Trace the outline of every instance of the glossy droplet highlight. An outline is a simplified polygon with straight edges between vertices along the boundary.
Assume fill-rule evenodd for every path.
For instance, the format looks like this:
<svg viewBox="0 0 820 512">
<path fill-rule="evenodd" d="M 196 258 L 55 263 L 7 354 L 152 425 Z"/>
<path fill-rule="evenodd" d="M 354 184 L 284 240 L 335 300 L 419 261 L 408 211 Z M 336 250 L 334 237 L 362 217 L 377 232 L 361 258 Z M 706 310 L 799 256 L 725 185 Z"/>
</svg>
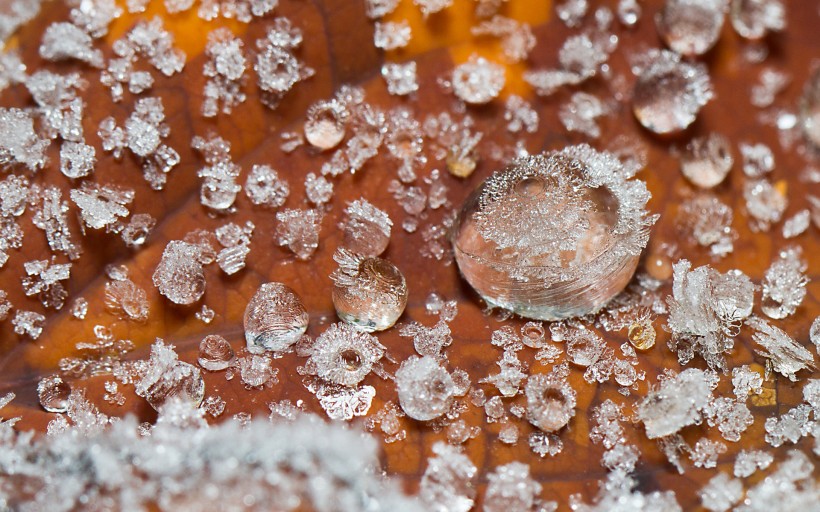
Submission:
<svg viewBox="0 0 820 512">
<path fill-rule="evenodd" d="M 340 248 L 334 255 L 334 259 L 340 266 L 330 276 L 334 283 L 332 298 L 339 318 L 361 330 L 368 332 L 384 330 L 394 325 L 406 307 L 408 294 L 405 278 L 398 268 L 387 260 L 373 257 L 364 257 Z"/>
<path fill-rule="evenodd" d="M 292 289 L 281 283 L 274 282 L 262 284 L 247 306 L 244 315 L 244 325 L 247 348 L 251 353 L 260 353 L 264 351 L 284 351 L 296 342 L 307 330 L 309 318 L 308 314 L 299 298 Z"/>
<path fill-rule="evenodd" d="M 37 387 L 38 397 L 40 404 L 46 411 L 56 413 L 63 413 L 67 411 L 71 391 L 71 387 L 57 375 L 53 375 L 43 379 L 39 382 Z"/>
<path fill-rule="evenodd" d="M 598 310 L 625 286 L 636 268 L 639 254 L 648 241 L 648 229 L 656 219 L 643 210 L 649 195 L 643 182 L 632 179 L 619 160 L 611 154 L 598 152 L 585 144 L 556 152 L 519 159 L 509 167 L 492 175 L 468 198 L 456 219 L 452 239 L 456 261 L 463 276 L 490 305 L 506 309 L 528 318 L 552 320 L 584 315 Z"/>
<path fill-rule="evenodd" d="M 633 93 L 633 113 L 643 126 L 654 133 L 665 134 L 680 132 L 693 123 L 700 110 L 713 96 L 711 83 L 705 66 L 698 63 L 682 62 L 677 54 L 667 51 L 650 51 L 644 62 L 637 66 L 638 76 Z"/>
<path fill-rule="evenodd" d="M 235 354 L 230 344 L 224 337 L 217 335 L 208 335 L 200 342 L 198 361 L 199 365 L 203 368 L 210 371 L 217 371 L 226 369 L 234 363 L 235 359 Z"/>
<path fill-rule="evenodd" d="M 718 40 L 725 16 L 727 0 L 667 0 L 657 18 L 657 25 L 659 33 L 669 48 L 680 54 L 690 56 L 703 54 L 713 47 Z"/>
</svg>

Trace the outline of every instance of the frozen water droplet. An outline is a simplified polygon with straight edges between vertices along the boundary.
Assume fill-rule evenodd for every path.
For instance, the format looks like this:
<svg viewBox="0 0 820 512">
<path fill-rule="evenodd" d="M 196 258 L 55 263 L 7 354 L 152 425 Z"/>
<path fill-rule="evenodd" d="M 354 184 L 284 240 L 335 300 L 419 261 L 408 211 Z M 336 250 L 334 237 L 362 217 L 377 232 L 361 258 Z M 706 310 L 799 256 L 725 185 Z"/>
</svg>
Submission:
<svg viewBox="0 0 820 512">
<path fill-rule="evenodd" d="M 342 226 L 344 239 L 343 245 L 347 249 L 355 253 L 365 256 L 377 256 L 385 251 L 389 243 L 393 223 L 387 214 L 364 199 L 360 199 L 350 203 L 345 211 L 346 219 Z"/>
<path fill-rule="evenodd" d="M 807 140 L 816 150 L 820 151 L 820 66 L 813 73 L 806 83 L 799 103 L 800 111 L 800 124 Z"/>
<path fill-rule="evenodd" d="M 633 27 L 640 19 L 643 10 L 637 0 L 620 0 L 617 7 L 618 20 L 626 27 Z"/>
<path fill-rule="evenodd" d="M 54 375 L 41 379 L 37 387 L 38 397 L 40 404 L 46 411 L 56 413 L 63 413 L 67 411 L 69 404 L 69 397 L 72 391 L 70 385 L 57 375 Z"/>
<path fill-rule="evenodd" d="M 315 366 L 318 376 L 333 383 L 345 386 L 354 386 L 363 380 L 371 371 L 384 354 L 384 348 L 375 337 L 357 330 L 345 323 L 337 323 L 332 325 L 316 339 L 311 356 L 311 360 Z"/>
<path fill-rule="evenodd" d="M 647 242 L 647 229 L 654 221 L 643 208 L 649 198 L 643 181 L 627 180 L 623 165 L 612 154 L 599 152 L 586 145 L 568 147 L 562 151 L 519 159 L 506 169 L 493 174 L 466 200 L 456 221 L 452 238 L 456 260 L 462 274 L 490 305 L 504 308 L 529 318 L 551 320 L 583 315 L 597 310 L 625 286 L 635 269 L 640 252 Z"/>
<path fill-rule="evenodd" d="M 650 131 L 660 134 L 676 133 L 683 130 L 693 123 L 699 111 L 713 96 L 710 79 L 705 66 L 698 63 L 682 62 L 677 54 L 667 51 L 651 52 L 647 65 L 641 69 L 633 91 L 633 112 L 640 123 Z"/>
<path fill-rule="evenodd" d="M 396 373 L 396 382 L 400 404 L 405 413 L 410 417 L 420 421 L 428 421 L 436 418 L 446 413 L 449 409 L 454 397 L 455 385 L 451 376 L 433 357 L 427 356 L 420 358 L 416 356 L 412 356 L 404 362 Z"/>
<path fill-rule="evenodd" d="M 264 351 L 284 351 L 299 340 L 307 330 L 309 318 L 308 314 L 299 298 L 292 289 L 281 283 L 274 282 L 262 284 L 247 306 L 244 315 L 244 324 L 245 336 L 248 350 L 253 353 L 260 353 Z"/>
<path fill-rule="evenodd" d="M 786 27 L 785 12 L 785 6 L 781 0 L 733 0 L 730 13 L 731 22 L 737 34 L 746 39 L 758 40 L 763 38 L 770 31 L 781 31 Z"/>
<path fill-rule="evenodd" d="M 200 342 L 199 351 L 198 362 L 201 367 L 210 371 L 216 371 L 223 370 L 232 365 L 235 359 L 235 354 L 230 344 L 224 337 L 217 335 L 208 335 Z"/>
<path fill-rule="evenodd" d="M 649 319 L 645 319 L 633 323 L 629 326 L 628 333 L 628 340 L 637 350 L 647 350 L 651 348 L 655 345 L 656 332 L 652 323 Z"/>
<path fill-rule="evenodd" d="M 205 277 L 203 267 L 200 262 L 201 248 L 195 244 L 175 240 L 168 243 L 164 251 L 160 262 L 152 278 L 154 284 L 158 289 L 160 293 L 176 304 L 189 305 L 199 300 L 205 292 Z"/>
<path fill-rule="evenodd" d="M 384 259 L 372 257 L 363 257 L 340 248 L 334 255 L 334 259 L 339 263 L 339 268 L 330 275 L 334 283 L 332 294 L 333 302 L 340 319 L 366 332 L 381 331 L 393 326 L 403 312 L 407 302 L 408 291 L 404 276 L 396 266 Z"/>
<path fill-rule="evenodd" d="M 576 393 L 565 379 L 556 374 L 546 375 L 542 374 L 530 375 L 525 390 L 527 400 L 527 416 L 530 422 L 544 432 L 554 432 L 564 427 L 575 414 L 576 398 Z"/>
<path fill-rule="evenodd" d="M 687 146 L 681 157 L 681 170 L 684 176 L 693 184 L 702 188 L 711 188 L 721 183 L 729 173 L 734 162 L 730 147 L 729 141 L 721 135 L 716 133 L 712 133 L 708 136 L 693 139 Z"/>
<path fill-rule="evenodd" d="M 159 339 L 152 347 L 150 359 L 142 371 L 142 375 L 135 385 L 137 395 L 144 397 L 153 408 L 158 411 L 168 402 L 174 400 L 179 400 L 190 403 L 194 408 L 198 407 L 204 398 L 205 384 L 200 371 L 195 366 L 178 360 L 173 347 L 164 343 Z"/>
<path fill-rule="evenodd" d="M 456 67 L 453 72 L 452 79 L 452 88 L 457 97 L 470 104 L 485 104 L 497 97 L 505 85 L 505 72 L 504 67 L 474 55 L 466 62 Z"/>
<path fill-rule="evenodd" d="M 711 49 L 718 40 L 724 21 L 727 0 L 667 0 L 657 18 L 657 26 L 660 34 L 669 48 L 678 53 L 686 56 L 701 55 Z"/>
<path fill-rule="evenodd" d="M 329 101 L 321 101 L 314 104 L 307 110 L 307 118 L 304 125 L 305 138 L 310 144 L 319 149 L 326 150 L 333 148 L 341 142 L 345 135 L 345 126 L 349 113 L 342 103 L 334 99 Z"/>
</svg>

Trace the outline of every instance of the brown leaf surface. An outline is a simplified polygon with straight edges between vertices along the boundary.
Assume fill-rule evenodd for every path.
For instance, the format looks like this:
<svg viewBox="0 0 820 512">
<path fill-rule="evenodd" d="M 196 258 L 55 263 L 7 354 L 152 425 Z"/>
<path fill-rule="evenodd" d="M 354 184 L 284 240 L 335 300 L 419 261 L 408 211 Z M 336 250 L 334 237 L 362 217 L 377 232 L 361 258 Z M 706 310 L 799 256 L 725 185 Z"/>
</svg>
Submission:
<svg viewBox="0 0 820 512">
<path fill-rule="evenodd" d="M 18 428 L 43 430 L 52 416 L 39 408 L 35 390 L 38 379 L 56 371 L 59 359 L 74 354 L 76 343 L 93 340 L 94 325 L 109 326 L 116 338 L 133 340 L 138 349 L 128 357 L 142 358 L 157 336 L 175 345 L 184 361 L 195 362 L 199 342 L 206 334 L 221 333 L 237 350 L 244 345 L 242 317 L 246 304 L 261 283 L 280 280 L 298 292 L 312 317 L 308 333 L 315 337 L 336 319 L 330 296 L 331 255 L 342 239 L 336 226 L 345 203 L 362 196 L 389 213 L 395 224 L 387 257 L 405 273 L 410 289 L 409 307 L 399 322 L 433 323 L 423 304 L 430 291 L 459 301 L 459 314 L 451 325 L 454 341 L 448 352 L 452 367 L 468 370 L 474 382 L 493 371 L 500 352 L 489 345 L 490 333 L 504 323 L 522 324 L 517 318 L 503 322 L 484 312 L 480 300 L 459 277 L 455 266 L 420 256 L 421 234 L 406 234 L 399 226 L 405 214 L 385 190 L 395 175 L 396 162 L 383 154 L 368 163 L 362 172 L 337 178 L 331 208 L 322 225 L 320 248 L 309 262 L 299 261 L 274 243 L 275 212 L 253 206 L 241 192 L 235 215 L 215 215 L 200 205 L 198 169 L 204 162 L 190 147 L 191 137 L 215 131 L 232 144 L 232 157 L 243 169 L 241 184 L 253 164 L 270 164 L 292 185 L 287 207 L 304 205 L 304 175 L 317 171 L 328 157 L 303 146 L 288 156 L 280 150 L 281 132 L 300 129 L 307 106 L 348 82 L 364 87 L 368 102 L 387 108 L 406 106 L 419 117 L 452 109 L 454 101 L 435 81 L 475 51 L 497 56 L 497 44 L 469 37 L 471 1 L 457 0 L 453 10 L 423 20 L 408 0 L 389 19 L 410 19 L 415 37 L 409 48 L 385 55 L 372 47 L 373 24 L 365 18 L 362 2 L 346 0 L 282 0 L 275 15 L 289 18 L 305 33 L 299 59 L 317 70 L 314 77 L 297 85 L 273 112 L 259 104 L 254 72 L 248 71 L 247 100 L 230 115 L 208 120 L 199 115 L 203 84 L 204 43 L 211 27 L 190 14 L 168 16 L 157 0 L 144 16 L 123 15 L 102 45 L 107 59 L 111 54 L 110 44 L 141 18 L 160 14 L 188 56 L 184 72 L 171 78 L 159 77 L 148 95 L 162 97 L 171 134 L 167 142 L 183 156 L 161 193 L 146 186 L 138 163 L 128 155 L 119 163 L 103 151 L 96 132 L 100 121 L 111 114 L 121 123 L 133 108 L 133 95 L 114 105 L 95 72 L 78 65 L 42 62 L 37 51 L 43 29 L 52 21 L 67 17 L 62 3 L 48 3 L 39 19 L 20 30 L 15 40 L 29 68 L 88 72 L 86 140 L 97 148 L 98 164 L 91 181 L 124 185 L 137 191 L 132 213 L 149 213 L 159 221 L 143 251 L 130 252 L 116 236 L 90 232 L 81 237 L 76 215 L 70 214 L 71 230 L 84 255 L 72 266 L 68 301 L 84 296 L 91 306 L 84 322 L 72 318 L 68 309 L 48 312 L 45 330 L 37 342 L 16 336 L 8 319 L 0 327 L 0 394 L 14 390 L 18 398 L 2 412 L 4 417 L 23 416 Z M 662 214 L 647 252 L 656 254 L 663 243 L 675 243 L 694 265 L 710 263 L 721 271 L 739 267 L 757 283 L 784 242 L 777 224 L 770 233 L 751 233 L 743 207 L 742 176 L 738 163 L 716 194 L 735 209 L 734 227 L 740 234 L 732 255 L 713 263 L 705 251 L 680 238 L 673 221 L 680 201 L 692 193 L 669 150 L 691 136 L 720 131 L 733 142 L 764 142 L 774 150 L 777 166 L 771 178 L 787 189 L 790 202 L 785 219 L 807 206 L 806 185 L 799 176 L 806 163 L 795 151 L 783 151 L 773 128 L 757 122 L 758 111 L 749 105 L 748 90 L 762 68 L 742 60 L 743 45 L 727 24 L 717 47 L 706 57 L 717 94 L 685 137 L 665 141 L 643 132 L 624 105 L 602 121 L 602 148 L 620 134 L 640 136 L 649 149 L 648 167 L 640 174 L 654 194 L 649 209 Z M 623 401 L 614 382 L 590 387 L 575 370 L 569 379 L 578 393 L 578 413 L 561 435 L 566 447 L 558 457 L 541 459 L 531 453 L 525 441 L 532 427 L 520 421 L 521 441 L 513 447 L 497 442 L 498 424 L 487 424 L 483 410 L 471 406 L 464 416 L 468 424 L 482 426 L 481 436 L 466 443 L 467 454 L 479 468 L 481 483 L 497 464 L 518 460 L 529 463 L 534 477 L 544 484 L 543 498 L 565 504 L 570 494 L 581 492 L 589 501 L 606 472 L 600 465 L 601 447 L 590 444 L 588 410 L 607 398 Z M 167 243 L 195 229 L 212 230 L 225 223 L 252 220 L 256 226 L 246 269 L 229 278 L 215 265 L 206 266 L 207 292 L 193 308 L 173 307 L 152 285 L 151 276 Z M 778 99 L 778 105 L 793 106 L 819 49 L 814 2 L 791 2 L 787 31 L 769 39 L 772 54 L 765 64 L 791 73 L 792 83 Z M 242 411 L 267 415 L 267 403 L 281 399 L 304 400 L 309 410 L 322 412 L 294 369 L 305 361 L 291 354 L 275 361 L 281 382 L 268 390 L 246 390 L 238 378 L 228 382 L 222 373 L 205 372 L 207 395 L 219 395 L 228 402 L 223 418 Z M 642 449 L 637 474 L 640 490 L 672 489 L 685 510 L 700 506 L 696 492 L 715 472 L 692 468 L 679 476 L 639 427 L 627 430 L 628 440 Z M 452 209 L 479 183 L 500 165 L 489 157 L 489 145 L 512 146 L 517 140 L 505 131 L 501 102 L 469 110 L 484 134 L 478 171 L 463 181 L 444 174 Z M 556 113 L 572 92 L 562 91 L 548 99 L 535 98 L 520 79 L 523 64 L 508 67 L 508 90 L 532 99 L 541 117 L 540 129 L 522 139 L 530 151 L 555 149 L 584 139 L 563 130 Z M 404 418 L 407 440 L 384 446 L 385 468 L 415 490 L 433 443 L 445 437 Z M 533 23 L 538 43 L 527 64 L 532 67 L 555 66 L 558 48 L 572 31 L 555 19 L 547 1 L 510 1 L 507 14 Z M 132 280 L 146 290 L 150 304 L 150 319 L 143 324 L 119 320 L 105 309 L 103 298 L 107 264 L 126 265 Z M 24 296 L 20 283 L 23 262 L 50 256 L 43 232 L 30 226 L 32 208 L 20 219 L 25 226 L 25 244 L 0 271 L 2 286 L 17 309 L 44 311 L 39 301 Z M 756 423 L 720 457 L 719 469 L 731 468 L 735 454 L 742 448 L 765 448 L 763 424 L 766 417 L 782 414 L 801 401 L 800 387 L 777 375 L 765 385 L 776 390 L 776 404 L 752 408 Z M 820 244 L 815 227 L 797 239 L 810 265 L 808 295 L 796 314 L 777 324 L 806 346 L 810 323 L 820 311 Z M 651 1 L 635 31 L 616 29 L 621 45 L 611 60 L 613 74 L 628 79 L 627 54 L 660 44 L 651 19 L 660 2 Z M 384 60 L 418 60 L 420 91 L 412 100 L 390 97 L 378 72 Z M 101 399 L 106 375 L 75 382 L 104 413 L 121 416 L 131 411 L 147 422 L 156 418 L 151 408 L 128 388 L 126 405 L 116 408 Z M 658 320 L 659 343 L 639 359 L 648 376 L 636 394 L 641 397 L 664 368 L 680 369 Z M 72 184 L 58 172 L 59 145 L 51 144 L 49 166 L 31 178 L 33 182 L 57 184 L 66 196 Z M 379 335 L 379 339 L 399 361 L 413 353 L 412 342 L 393 329 Z M 732 366 L 764 363 L 751 352 L 750 332 L 743 330 L 730 357 Z M 247 24 L 229 23 L 250 49 L 265 32 L 268 19 Z M 396 396 L 393 384 L 370 374 L 365 382 L 378 389 L 371 413 Z M 2 106 L 22 106 L 32 104 L 24 87 L 13 87 L 2 93 Z M 581 89 L 608 98 L 608 85 L 596 78 Z M 210 326 L 193 317 L 203 303 L 217 312 Z M 690 443 L 706 434 L 706 428 L 690 427 L 685 436 Z M 422 226 L 439 222 L 445 212 L 430 209 Z M 605 335 L 614 350 L 625 340 L 625 333 Z M 533 372 L 548 371 L 524 351 Z M 724 378 L 720 392 L 732 393 Z M 806 438 L 797 448 L 811 450 Z"/>
</svg>

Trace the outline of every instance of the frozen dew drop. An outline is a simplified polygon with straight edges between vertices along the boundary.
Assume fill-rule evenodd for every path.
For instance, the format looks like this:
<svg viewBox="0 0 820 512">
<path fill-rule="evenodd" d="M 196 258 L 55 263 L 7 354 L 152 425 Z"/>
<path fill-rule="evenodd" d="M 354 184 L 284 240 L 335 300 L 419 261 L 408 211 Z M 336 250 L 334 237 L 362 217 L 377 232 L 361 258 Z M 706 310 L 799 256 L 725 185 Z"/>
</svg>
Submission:
<svg viewBox="0 0 820 512">
<path fill-rule="evenodd" d="M 526 384 L 525 393 L 527 400 L 527 417 L 533 425 L 545 432 L 554 432 L 565 426 L 575 414 L 576 398 L 576 393 L 565 379 L 554 373 L 549 375 L 538 374 L 530 376 Z"/>
<path fill-rule="evenodd" d="M 177 355 L 172 346 L 167 345 L 159 339 L 152 347 L 150 359 L 142 370 L 140 378 L 135 384 L 135 390 L 138 395 L 144 398 L 155 410 L 160 411 L 166 403 L 173 401 L 184 401 L 197 408 L 204 399 L 205 384 L 199 369 L 192 365 L 178 360 Z"/>
<path fill-rule="evenodd" d="M 349 251 L 366 256 L 376 257 L 385 251 L 389 243 L 393 223 L 387 214 L 364 199 L 358 199 L 349 204 L 345 211 L 346 217 L 342 225 L 343 235 L 343 246 Z"/>
<path fill-rule="evenodd" d="M 253 353 L 260 353 L 264 351 L 272 351 L 279 352 L 284 351 L 298 341 L 307 330 L 309 318 L 308 314 L 302 302 L 292 289 L 281 283 L 263 283 L 247 305 L 244 316 L 244 324 L 245 336 L 248 350 Z"/>
<path fill-rule="evenodd" d="M 693 139 L 687 146 L 681 157 L 681 170 L 684 176 L 692 183 L 701 188 L 708 189 L 720 184 L 726 177 L 731 169 L 734 162 L 729 142 L 725 137 L 715 132 L 707 136 Z"/>
<path fill-rule="evenodd" d="M 63 413 L 67 411 L 69 404 L 69 397 L 72 391 L 70 385 L 57 375 L 53 375 L 44 378 L 38 383 L 37 388 L 39 403 L 46 411 L 56 413 Z"/>
<path fill-rule="evenodd" d="M 456 387 L 451 375 L 440 365 L 436 359 L 430 356 L 419 357 L 412 356 L 404 362 L 396 373 L 396 382 L 399 400 L 402 409 L 409 417 L 421 421 L 428 421 L 439 417 L 448 411 L 454 398 Z"/>
<path fill-rule="evenodd" d="M 628 339 L 632 346 L 639 350 L 645 351 L 655 346 L 656 332 L 650 319 L 643 319 L 630 324 L 628 331 Z"/>
<path fill-rule="evenodd" d="M 304 125 L 305 138 L 311 145 L 321 150 L 328 150 L 338 145 L 343 139 L 345 135 L 345 126 L 349 113 L 342 103 L 335 99 L 328 101 L 320 101 L 312 105 L 307 112 L 307 118 Z"/>
<path fill-rule="evenodd" d="M 643 209 L 649 196 L 642 181 L 628 180 L 622 164 L 614 155 L 597 151 L 585 144 L 555 152 L 518 159 L 509 167 L 492 175 L 466 200 L 456 220 L 451 241 L 461 274 L 491 306 L 504 308 L 527 318 L 553 320 L 584 315 L 598 310 L 626 286 L 637 265 L 639 255 L 648 240 L 647 229 L 655 220 Z"/>
<path fill-rule="evenodd" d="M 626 27 L 633 27 L 641 19 L 642 9 L 637 0 L 619 0 L 617 8 L 617 13 L 619 21 Z"/>
<path fill-rule="evenodd" d="M 781 0 L 733 0 L 730 11 L 730 18 L 734 29 L 742 38 L 753 40 L 761 40 L 769 31 L 781 31 L 786 27 L 785 12 L 785 6 Z"/>
<path fill-rule="evenodd" d="M 678 53 L 686 56 L 701 55 L 713 47 L 718 40 L 725 16 L 726 0 L 667 0 L 657 18 L 657 25 L 659 33 L 669 48 Z"/>
<path fill-rule="evenodd" d="M 174 240 L 168 243 L 164 251 L 160 262 L 152 278 L 154 284 L 158 289 L 160 293 L 176 304 L 185 305 L 192 304 L 200 299 L 205 291 L 205 275 L 200 259 L 202 250 L 199 246 L 186 242 Z"/>
<path fill-rule="evenodd" d="M 408 294 L 405 278 L 399 269 L 389 261 L 374 257 L 364 257 L 340 248 L 334 255 L 334 259 L 339 263 L 339 268 L 330 275 L 334 283 L 332 297 L 337 313 L 342 320 L 366 332 L 379 331 L 384 330 L 394 325 L 406 307 Z"/>
<path fill-rule="evenodd" d="M 473 55 L 468 61 L 456 67 L 452 75 L 452 88 L 458 98 L 470 104 L 485 104 L 497 97 L 505 85 L 505 72 L 504 67 L 477 56 Z"/>
<path fill-rule="evenodd" d="M 682 131 L 693 123 L 702 107 L 713 98 L 712 86 L 705 66 L 698 63 L 682 62 L 677 54 L 665 51 L 651 53 L 648 62 L 640 72 L 633 91 L 633 112 L 638 120 L 646 129 L 659 134 L 668 134 Z"/>
<path fill-rule="evenodd" d="M 311 360 L 319 377 L 335 384 L 346 386 L 354 386 L 363 380 L 372 370 L 374 365 L 380 360 L 384 353 L 384 348 L 376 338 L 345 323 L 337 323 L 332 325 L 315 340 L 311 356 Z"/>
<path fill-rule="evenodd" d="M 208 335 L 200 342 L 199 349 L 198 362 L 201 367 L 210 371 L 218 371 L 226 369 L 234 363 L 235 359 L 235 354 L 230 344 L 224 337 L 217 335 Z"/>
</svg>

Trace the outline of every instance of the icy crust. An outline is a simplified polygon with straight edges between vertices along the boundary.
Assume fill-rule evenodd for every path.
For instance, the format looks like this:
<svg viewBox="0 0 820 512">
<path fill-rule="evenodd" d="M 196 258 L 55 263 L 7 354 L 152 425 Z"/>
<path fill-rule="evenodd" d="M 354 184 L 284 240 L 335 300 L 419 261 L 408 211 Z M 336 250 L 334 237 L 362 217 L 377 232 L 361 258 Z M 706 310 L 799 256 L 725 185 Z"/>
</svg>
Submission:
<svg viewBox="0 0 820 512">
<path fill-rule="evenodd" d="M 355 430 L 324 422 L 313 416 L 299 415 L 294 421 L 254 419 L 244 424 L 234 418 L 204 429 L 200 413 L 183 406 L 165 409 L 156 425 L 145 436 L 134 416 L 110 422 L 79 395 L 73 395 L 72 427 L 64 419 L 62 428 L 54 428 L 48 436 L 34 438 L 32 433 L 16 433 L 9 422 L 0 422 L 0 473 L 9 476 L 0 480 L 0 507 L 15 510 L 46 510 L 57 512 L 82 509 L 90 502 L 107 509 L 133 511 L 153 510 L 156 505 L 163 510 L 229 510 L 214 504 L 244 503 L 243 510 L 303 510 L 305 505 L 315 511 L 358 510 L 402 512 L 420 512 L 425 509 L 416 501 L 403 495 L 396 484 L 382 479 L 376 441 Z M 31 488 L 31 494 L 21 501 L 21 487 Z"/>
<path fill-rule="evenodd" d="M 651 196 L 644 181 L 633 178 L 634 174 L 612 153 L 596 150 L 585 143 L 544 154 L 527 156 L 515 160 L 509 168 L 492 176 L 485 182 L 478 198 L 478 208 L 474 216 L 479 234 L 487 241 L 498 246 L 505 255 L 511 253 L 525 261 L 545 260 L 554 264 L 531 269 L 538 277 L 561 281 L 577 278 L 579 273 L 594 275 L 613 267 L 626 257 L 639 255 L 648 242 L 650 228 L 659 217 L 648 213 L 646 205 Z M 609 227 L 614 236 L 592 261 L 585 262 L 582 269 L 572 265 L 562 268 L 557 265 L 557 251 L 579 250 L 578 242 L 590 226 L 590 217 L 602 212 L 588 196 L 591 189 L 604 189 L 617 205 L 615 222 Z M 519 190 L 522 182 L 530 182 L 534 178 L 542 183 L 547 192 L 534 200 L 530 197 L 523 197 Z M 485 262 L 501 271 L 508 271 L 505 261 Z"/>
</svg>

